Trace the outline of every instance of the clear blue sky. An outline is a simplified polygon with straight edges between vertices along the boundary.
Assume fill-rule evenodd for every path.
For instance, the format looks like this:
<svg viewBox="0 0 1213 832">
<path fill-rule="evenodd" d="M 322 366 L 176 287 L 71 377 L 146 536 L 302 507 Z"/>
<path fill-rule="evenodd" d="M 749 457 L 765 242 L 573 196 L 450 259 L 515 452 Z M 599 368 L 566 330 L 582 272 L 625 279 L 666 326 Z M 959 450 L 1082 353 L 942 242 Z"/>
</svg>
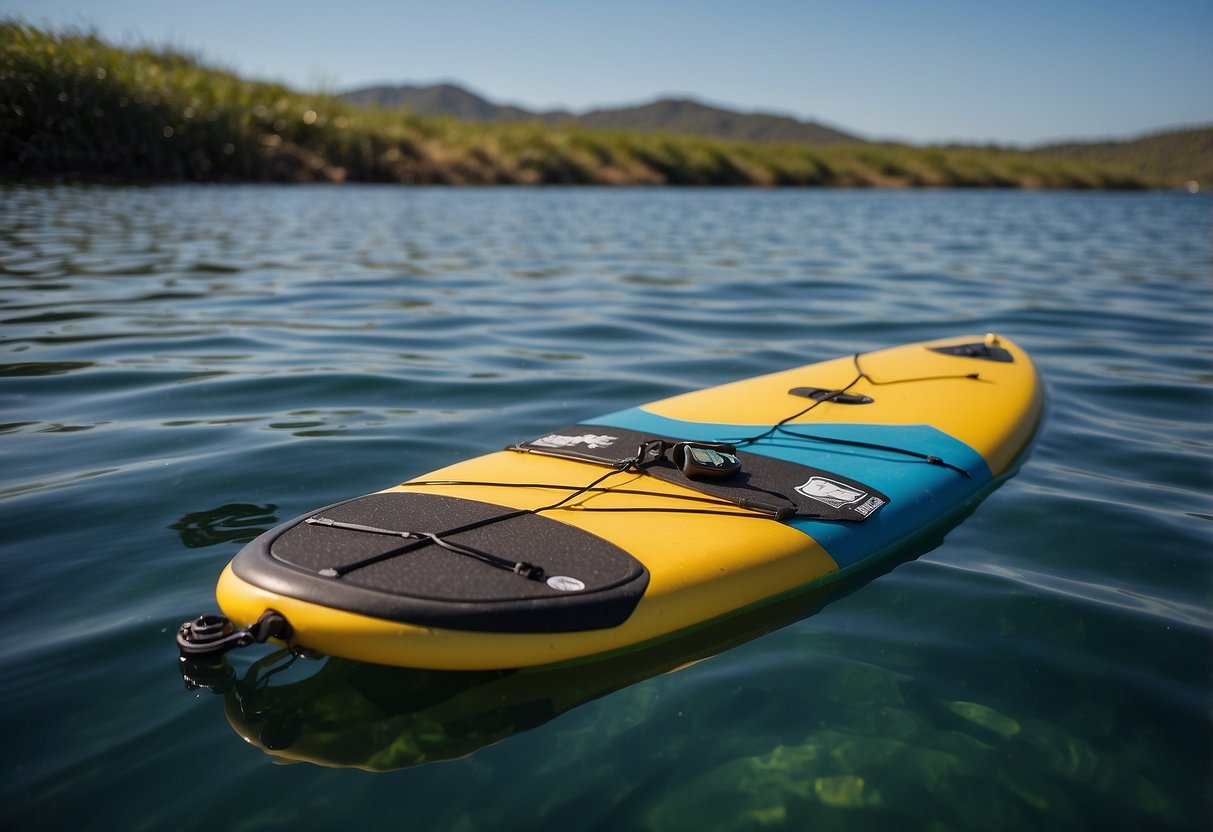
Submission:
<svg viewBox="0 0 1213 832">
<path fill-rule="evenodd" d="M 688 96 L 749 111 L 777 112 L 841 127 L 868 137 L 924 142 L 955 141 L 1030 144 L 1066 138 L 1129 137 L 1167 127 L 1213 123 L 1213 0 L 825 0 L 728 2 L 455 0 L 445 2 L 221 0 L 0 0 L 0 15 L 55 25 L 92 26 L 111 41 L 172 44 L 248 76 L 281 80 L 299 88 L 346 89 L 371 83 L 455 80 L 499 102 L 579 111 L 598 106 L 636 103 L 667 95 Z"/>
</svg>

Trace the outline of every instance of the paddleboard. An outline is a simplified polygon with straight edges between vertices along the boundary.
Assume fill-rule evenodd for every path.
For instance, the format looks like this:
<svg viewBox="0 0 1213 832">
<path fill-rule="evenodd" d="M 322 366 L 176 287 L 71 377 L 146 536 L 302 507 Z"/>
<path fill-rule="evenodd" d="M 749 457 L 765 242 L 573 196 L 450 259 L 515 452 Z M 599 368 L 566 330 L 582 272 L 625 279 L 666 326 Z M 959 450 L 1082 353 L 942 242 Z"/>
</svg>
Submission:
<svg viewBox="0 0 1213 832">
<path fill-rule="evenodd" d="M 1016 470 L 1042 420 L 1043 383 L 1028 355 L 1008 338 L 992 335 L 950 338 L 855 354 L 631 407 L 525 438 L 501 450 L 410 479 L 387 489 L 313 511 L 269 531 L 246 545 L 223 571 L 216 590 L 220 608 L 236 627 L 253 627 L 269 612 L 276 613 L 278 640 L 320 653 L 386 665 L 447 670 L 508 669 L 600 658 L 661 642 L 870 568 L 960 517 Z"/>
</svg>

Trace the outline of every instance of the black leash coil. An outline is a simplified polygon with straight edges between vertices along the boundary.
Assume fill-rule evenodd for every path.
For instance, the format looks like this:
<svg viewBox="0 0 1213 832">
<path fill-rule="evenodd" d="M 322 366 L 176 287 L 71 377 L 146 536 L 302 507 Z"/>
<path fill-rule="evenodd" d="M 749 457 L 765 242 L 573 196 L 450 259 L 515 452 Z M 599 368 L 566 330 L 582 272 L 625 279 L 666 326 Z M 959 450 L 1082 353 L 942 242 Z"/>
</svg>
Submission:
<svg viewBox="0 0 1213 832">
<path fill-rule="evenodd" d="M 191 621 L 184 622 L 178 629 L 176 639 L 182 660 L 219 656 L 232 649 L 266 641 L 271 638 L 287 641 L 294 631 L 285 617 L 276 611 L 268 609 L 259 619 L 247 628 L 235 628 L 228 617 L 218 614 L 205 614 Z"/>
</svg>

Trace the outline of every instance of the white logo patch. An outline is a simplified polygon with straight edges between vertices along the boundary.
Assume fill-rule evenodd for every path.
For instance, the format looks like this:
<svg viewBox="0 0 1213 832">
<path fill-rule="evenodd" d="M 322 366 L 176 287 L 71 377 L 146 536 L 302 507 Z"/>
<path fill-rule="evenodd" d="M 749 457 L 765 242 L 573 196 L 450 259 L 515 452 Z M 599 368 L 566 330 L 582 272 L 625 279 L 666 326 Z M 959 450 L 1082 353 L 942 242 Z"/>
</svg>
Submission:
<svg viewBox="0 0 1213 832">
<path fill-rule="evenodd" d="M 619 437 L 607 435 L 587 434 L 573 436 L 552 434 L 533 441 L 529 444 L 535 447 L 552 448 L 564 448 L 583 445 L 590 450 L 611 446 Z"/>
<path fill-rule="evenodd" d="M 799 493 L 809 498 L 826 504 L 836 508 L 856 504 L 870 495 L 866 492 L 827 478 L 815 476 L 794 489 Z M 861 511 L 865 516 L 875 510 L 880 505 L 869 507 L 866 512 Z M 878 498 L 874 498 L 878 503 L 883 504 Z"/>
<path fill-rule="evenodd" d="M 559 591 L 570 592 L 582 591 L 586 585 L 578 579 L 567 576 L 551 576 L 546 581 L 548 586 Z"/>
<path fill-rule="evenodd" d="M 878 509 L 885 504 L 884 500 L 873 495 L 871 498 L 861 505 L 856 506 L 855 510 L 862 515 L 866 517 Z"/>
</svg>

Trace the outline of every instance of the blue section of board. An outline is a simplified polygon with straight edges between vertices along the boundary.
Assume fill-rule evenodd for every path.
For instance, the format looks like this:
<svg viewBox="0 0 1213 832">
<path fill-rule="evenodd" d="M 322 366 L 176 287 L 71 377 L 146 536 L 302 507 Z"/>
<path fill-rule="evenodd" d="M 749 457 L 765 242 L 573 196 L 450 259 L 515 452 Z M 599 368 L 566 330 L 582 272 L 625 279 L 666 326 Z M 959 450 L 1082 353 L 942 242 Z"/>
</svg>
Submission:
<svg viewBox="0 0 1213 832">
<path fill-rule="evenodd" d="M 797 437 L 782 431 L 738 448 L 749 453 L 760 454 L 841 474 L 871 486 L 889 496 L 891 502 L 862 523 L 795 519 L 786 522 L 816 539 L 842 568 L 849 568 L 905 540 L 911 534 L 952 513 L 985 488 L 993 477 L 984 459 L 972 448 L 935 428 L 922 425 L 832 424 L 796 424 L 787 426 L 789 431 L 823 437 L 881 445 L 936 457 L 970 473 L 967 478 L 955 470 L 906 454 Z M 593 419 L 592 423 L 690 440 L 736 442 L 763 432 L 767 426 L 728 425 L 678 420 L 660 416 L 636 407 Z"/>
</svg>

